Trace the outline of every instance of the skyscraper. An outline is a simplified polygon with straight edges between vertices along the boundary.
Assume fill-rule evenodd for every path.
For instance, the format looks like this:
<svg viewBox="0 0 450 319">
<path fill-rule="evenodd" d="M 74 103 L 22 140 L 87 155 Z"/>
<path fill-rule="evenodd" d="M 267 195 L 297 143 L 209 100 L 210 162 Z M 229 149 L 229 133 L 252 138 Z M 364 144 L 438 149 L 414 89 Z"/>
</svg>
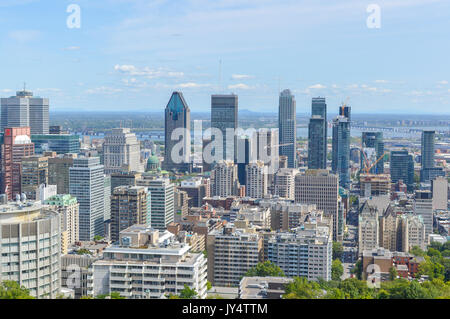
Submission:
<svg viewBox="0 0 450 319">
<path fill-rule="evenodd" d="M 95 235 L 104 236 L 105 199 L 104 166 L 100 164 L 100 159 L 97 157 L 80 157 L 73 160 L 73 167 L 69 167 L 69 189 L 70 195 L 76 197 L 80 205 L 79 210 L 79 239 L 83 241 L 92 241 Z"/>
<path fill-rule="evenodd" d="M 279 100 L 278 122 L 279 134 L 279 156 L 286 156 L 288 160 L 288 168 L 297 168 L 296 161 L 296 101 L 294 95 L 292 95 L 290 90 L 286 89 L 280 93 Z"/>
<path fill-rule="evenodd" d="M 48 158 L 43 156 L 34 155 L 32 156 L 22 158 L 21 167 L 21 171 L 20 175 L 21 179 L 21 192 L 27 196 L 27 199 L 34 200 L 39 200 L 40 196 L 40 185 L 43 184 L 48 185 Z"/>
<path fill-rule="evenodd" d="M 2 193 L 7 194 L 8 200 L 12 200 L 14 196 L 21 193 L 21 180 L 20 176 L 21 172 L 21 161 L 23 157 L 34 155 L 34 143 L 31 142 L 30 135 L 30 127 L 8 127 L 4 129 L 4 142 L 2 146 L 2 154 L 1 158 L 2 164 Z"/>
<path fill-rule="evenodd" d="M 340 185 L 345 188 L 348 188 L 350 183 L 350 111 L 350 107 L 346 106 L 341 106 L 339 110 L 339 115 L 333 120 L 332 149 L 332 169 L 333 173 L 338 174 Z"/>
<path fill-rule="evenodd" d="M 318 97 L 312 99 L 312 115 L 309 123 L 308 134 L 308 169 L 326 169 L 327 157 L 327 108 L 325 98 Z"/>
<path fill-rule="evenodd" d="M 264 198 L 267 194 L 267 189 L 268 185 L 267 178 L 267 171 L 266 173 L 267 168 L 262 161 L 254 161 L 256 162 L 249 163 L 246 167 L 246 182 L 247 180 L 246 188 L 246 196 L 253 198 L 259 199 Z"/>
<path fill-rule="evenodd" d="M 165 169 L 174 171 L 185 172 L 191 170 L 190 159 L 191 144 L 190 131 L 190 110 L 181 92 L 173 92 L 173 93 L 165 109 L 165 155 L 163 164 Z M 174 146 L 181 146 L 178 150 L 173 150 Z M 173 132 L 176 134 L 172 136 Z"/>
<path fill-rule="evenodd" d="M 362 132 L 362 146 L 364 154 L 361 155 L 361 168 L 372 165 L 374 163 L 378 160 L 377 164 L 370 169 L 369 173 L 376 174 L 384 174 L 384 159 L 382 158 L 384 154 L 383 132 Z"/>
<path fill-rule="evenodd" d="M 445 172 L 444 172 L 442 167 L 435 167 L 435 163 L 434 159 L 435 155 L 435 131 L 423 131 L 421 137 L 421 165 L 420 178 L 421 182 L 429 182 L 439 176 L 445 176 Z"/>
<path fill-rule="evenodd" d="M 233 196 L 237 196 L 239 187 L 237 166 L 231 161 L 220 161 L 215 166 L 211 173 L 211 196 L 218 196 L 222 197 Z"/>
<path fill-rule="evenodd" d="M 174 184 L 171 183 L 169 179 L 163 178 L 159 178 L 154 180 L 150 180 L 148 183 L 148 190 L 150 193 L 151 202 L 150 215 L 150 226 L 161 231 L 166 230 L 168 224 L 172 223 L 174 220 Z"/>
<path fill-rule="evenodd" d="M 409 154 L 407 150 L 403 150 L 399 151 L 391 151 L 390 156 L 390 169 L 391 179 L 392 183 L 396 183 L 401 180 L 407 185 L 408 191 L 412 191 L 414 187 L 414 161 L 412 155 Z"/>
<path fill-rule="evenodd" d="M 15 96 L 1 99 L 1 129 L 3 130 L 7 127 L 24 127 L 29 126 L 31 130 L 31 134 L 49 134 L 49 101 L 47 98 L 33 97 L 33 93 L 24 89 L 23 91 L 18 91 Z"/>
<path fill-rule="evenodd" d="M 237 166 L 238 174 L 238 178 L 240 185 L 246 185 L 247 181 L 246 176 L 246 167 L 250 162 L 252 158 L 252 142 L 254 140 L 246 136 L 244 137 L 239 137 L 237 140 L 237 153 L 238 151 L 237 159 L 238 161 Z"/>
<path fill-rule="evenodd" d="M 125 169 L 127 171 L 139 171 L 140 165 L 140 144 L 135 134 L 131 132 L 129 128 L 116 128 L 105 136 L 103 146 L 103 153 L 105 170 L 105 174 L 118 173 Z"/>
<path fill-rule="evenodd" d="M 211 95 L 211 128 L 219 129 L 221 131 L 223 140 L 222 154 L 223 154 L 222 159 L 230 160 L 234 161 L 236 158 L 236 139 L 234 136 L 234 131 L 238 126 L 238 96 L 234 94 L 227 95 Z M 233 137 L 227 135 L 227 129 L 233 129 Z M 227 144 L 227 139 L 231 139 L 234 141 L 233 145 Z"/>
</svg>

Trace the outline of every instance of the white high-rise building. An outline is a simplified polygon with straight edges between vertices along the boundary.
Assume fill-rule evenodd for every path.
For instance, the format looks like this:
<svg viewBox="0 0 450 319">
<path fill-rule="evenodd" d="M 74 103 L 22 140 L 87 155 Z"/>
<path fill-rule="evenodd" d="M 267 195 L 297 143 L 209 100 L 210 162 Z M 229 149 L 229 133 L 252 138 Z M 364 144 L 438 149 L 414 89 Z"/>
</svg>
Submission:
<svg viewBox="0 0 450 319">
<path fill-rule="evenodd" d="M 237 165 L 235 165 L 233 161 L 219 161 L 214 167 L 211 173 L 211 196 L 217 196 L 224 197 L 237 195 L 239 186 L 238 177 Z"/>
<path fill-rule="evenodd" d="M 267 168 L 262 161 L 256 161 L 247 165 L 246 166 L 246 196 L 253 198 L 258 199 L 264 198 L 267 194 L 267 186 L 268 182 L 267 180 L 268 176 L 267 172 Z"/>
<path fill-rule="evenodd" d="M 274 186 L 274 191 L 275 195 L 280 197 L 284 199 L 295 200 L 295 176 L 300 173 L 297 169 L 287 168 L 280 168 L 275 175 Z"/>
<path fill-rule="evenodd" d="M 100 164 L 100 159 L 97 157 L 80 157 L 73 160 L 73 166 L 69 170 L 69 189 L 70 195 L 76 197 L 79 204 L 79 239 L 83 241 L 88 241 L 93 240 L 94 236 L 104 236 L 105 196 L 104 166 Z"/>
<path fill-rule="evenodd" d="M 57 212 L 43 208 L 40 201 L 26 201 L 23 195 L 22 200 L 0 204 L 0 250 L 1 254 L 0 275 L 0 282 L 11 280 L 28 289 L 31 295 L 38 298 L 56 298 L 61 288 L 60 262 L 61 228 L 61 218 Z"/>
<path fill-rule="evenodd" d="M 296 104 L 295 97 L 292 95 L 290 90 L 286 89 L 280 93 L 279 100 L 278 125 L 279 131 L 279 143 L 280 147 L 279 151 L 279 155 L 287 156 L 288 160 L 288 168 L 297 168 L 296 149 Z"/>
<path fill-rule="evenodd" d="M 432 195 L 431 191 L 416 191 L 415 193 L 414 210 L 415 214 L 421 216 L 425 227 L 425 242 L 427 246 L 429 242 L 429 235 L 433 233 L 433 204 Z"/>
<path fill-rule="evenodd" d="M 359 252 L 361 253 L 366 250 L 370 250 L 378 248 L 380 243 L 379 238 L 379 213 L 377 207 L 371 205 L 366 201 L 360 209 L 358 227 Z"/>
<path fill-rule="evenodd" d="M 150 219 L 150 223 L 151 227 L 157 229 L 161 231 L 166 230 L 168 224 L 172 223 L 174 220 L 174 184 L 171 183 L 169 179 L 165 178 L 157 178 L 159 179 L 149 180 L 146 184 L 150 193 L 151 198 Z"/>
<path fill-rule="evenodd" d="M 4 128 L 9 127 L 30 127 L 32 135 L 37 134 L 49 134 L 49 98 L 33 97 L 33 93 L 24 89 L 23 91 L 18 91 L 15 96 L 1 99 L 1 131 L 3 132 Z"/>
<path fill-rule="evenodd" d="M 402 251 L 409 252 L 412 247 L 416 246 L 423 250 L 427 250 L 426 249 L 427 244 L 425 240 L 425 226 L 423 222 L 422 216 L 420 216 L 409 214 L 405 214 L 401 216 L 402 220 Z"/>
<path fill-rule="evenodd" d="M 448 208 L 448 182 L 447 178 L 443 176 L 440 176 L 435 179 L 431 181 L 432 188 L 433 206 L 433 210 L 447 210 Z"/>
<path fill-rule="evenodd" d="M 106 135 L 104 140 L 103 147 L 104 164 L 105 168 L 105 174 L 119 173 L 124 170 L 130 171 L 140 171 L 140 144 L 135 134 L 131 132 L 129 128 L 116 128 Z"/>
</svg>

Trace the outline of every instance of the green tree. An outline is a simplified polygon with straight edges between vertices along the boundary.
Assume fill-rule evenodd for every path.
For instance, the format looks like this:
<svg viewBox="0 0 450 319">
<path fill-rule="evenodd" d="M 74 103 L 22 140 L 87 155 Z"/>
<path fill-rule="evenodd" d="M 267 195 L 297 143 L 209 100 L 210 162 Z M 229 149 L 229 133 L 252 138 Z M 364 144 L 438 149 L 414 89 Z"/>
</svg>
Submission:
<svg viewBox="0 0 450 319">
<path fill-rule="evenodd" d="M 343 274 L 344 273 L 344 269 L 340 260 L 338 259 L 336 259 L 332 261 L 331 274 L 332 280 L 340 281 Z"/>
<path fill-rule="evenodd" d="M 281 268 L 273 263 L 269 261 L 265 261 L 267 262 L 259 263 L 254 267 L 248 270 L 244 276 L 250 277 L 253 276 L 259 276 L 263 277 L 267 276 L 274 277 L 284 277 L 285 275 Z"/>
<path fill-rule="evenodd" d="M 398 271 L 397 271 L 396 267 L 392 266 L 389 270 L 389 277 L 391 281 L 396 279 L 398 275 Z"/>
<path fill-rule="evenodd" d="M 192 289 L 187 285 L 185 283 L 184 287 L 185 288 L 181 290 L 179 295 L 180 299 L 196 299 L 198 295 L 195 289 Z"/>
<path fill-rule="evenodd" d="M 341 259 L 343 255 L 344 250 L 343 248 L 343 244 L 339 242 L 334 241 L 333 243 L 332 250 L 332 256 L 333 260 L 336 259 Z"/>
<path fill-rule="evenodd" d="M 0 299 L 35 299 L 34 297 L 29 294 L 29 290 L 24 287 L 19 285 L 20 284 L 14 281 L 4 281 L 0 283 Z"/>
<path fill-rule="evenodd" d="M 362 262 L 363 261 L 359 260 L 354 264 L 356 265 L 352 268 L 351 273 L 355 275 L 357 279 L 361 280 L 362 278 Z"/>
<path fill-rule="evenodd" d="M 318 299 L 324 295 L 324 291 L 320 287 L 318 283 L 310 281 L 303 277 L 294 277 L 293 283 L 291 282 L 286 286 L 285 293 L 283 296 L 284 299 Z"/>
<path fill-rule="evenodd" d="M 210 289 L 211 291 L 212 286 L 211 282 L 207 281 L 206 285 L 207 287 L 208 292 Z"/>
<path fill-rule="evenodd" d="M 95 235 L 97 236 L 94 236 L 93 240 L 94 238 L 94 241 L 100 241 L 104 238 L 103 237 L 99 235 Z"/>
<path fill-rule="evenodd" d="M 421 247 L 415 246 L 410 249 L 410 253 L 416 256 L 424 256 L 426 255 L 426 251 L 425 253 L 424 251 L 419 248 Z"/>
</svg>

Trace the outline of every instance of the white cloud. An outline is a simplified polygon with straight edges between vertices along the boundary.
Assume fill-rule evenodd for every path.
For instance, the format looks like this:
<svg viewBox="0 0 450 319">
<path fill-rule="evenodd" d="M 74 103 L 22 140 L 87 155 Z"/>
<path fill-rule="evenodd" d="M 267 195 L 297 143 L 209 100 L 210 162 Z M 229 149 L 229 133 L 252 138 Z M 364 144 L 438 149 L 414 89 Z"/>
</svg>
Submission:
<svg viewBox="0 0 450 319">
<path fill-rule="evenodd" d="M 376 80 L 373 82 L 378 83 L 387 83 L 390 81 L 386 80 Z"/>
<path fill-rule="evenodd" d="M 324 89 L 327 87 L 321 84 L 316 84 L 308 87 L 310 89 Z"/>
<path fill-rule="evenodd" d="M 439 81 L 438 84 L 443 85 L 447 85 L 449 82 L 446 80 L 441 80 L 443 81 Z"/>
<path fill-rule="evenodd" d="M 65 51 L 75 51 L 80 50 L 80 47 L 78 46 L 70 46 L 62 49 Z"/>
<path fill-rule="evenodd" d="M 208 87 L 212 85 L 208 84 L 203 84 L 192 82 L 188 82 L 186 83 L 182 83 L 178 85 L 181 88 L 193 88 Z"/>
<path fill-rule="evenodd" d="M 231 89 L 235 89 L 248 90 L 252 88 L 248 85 L 243 83 L 238 83 L 240 84 L 228 85 L 228 87 L 226 88 Z"/>
<path fill-rule="evenodd" d="M 230 77 L 234 80 L 238 80 L 247 79 L 253 78 L 253 76 L 244 74 L 234 74 Z"/>
<path fill-rule="evenodd" d="M 86 90 L 85 92 L 88 94 L 103 94 L 108 95 L 116 93 L 122 92 L 122 89 L 115 88 L 103 86 L 95 88 Z"/>
<path fill-rule="evenodd" d="M 41 36 L 41 32 L 37 30 L 16 30 L 15 31 L 11 31 L 8 35 L 11 39 L 16 41 L 22 44 L 33 41 L 37 41 Z"/>
<path fill-rule="evenodd" d="M 144 67 L 140 69 L 133 65 L 118 65 L 118 64 L 114 66 L 114 70 L 132 76 L 143 76 L 149 78 L 159 78 L 166 77 L 175 78 L 179 78 L 184 76 L 184 72 L 178 72 L 166 70 L 162 68 L 152 69 L 148 67 Z"/>
</svg>

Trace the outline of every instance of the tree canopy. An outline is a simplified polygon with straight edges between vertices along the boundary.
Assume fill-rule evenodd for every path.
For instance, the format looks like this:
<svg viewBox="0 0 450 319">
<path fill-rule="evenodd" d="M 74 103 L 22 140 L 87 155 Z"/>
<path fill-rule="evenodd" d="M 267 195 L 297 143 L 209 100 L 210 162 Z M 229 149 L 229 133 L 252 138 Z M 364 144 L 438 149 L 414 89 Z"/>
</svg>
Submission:
<svg viewBox="0 0 450 319">
<path fill-rule="evenodd" d="M 280 267 L 273 263 L 269 261 L 265 261 L 267 262 L 259 263 L 254 267 L 248 270 L 244 276 L 250 277 L 251 276 L 259 276 L 264 277 L 268 276 L 273 277 L 284 277 L 285 275 L 283 271 Z"/>
<path fill-rule="evenodd" d="M 30 295 L 29 290 L 24 287 L 21 287 L 18 282 L 12 281 L 4 281 L 0 283 L 0 299 L 35 299 L 34 297 Z"/>
</svg>

